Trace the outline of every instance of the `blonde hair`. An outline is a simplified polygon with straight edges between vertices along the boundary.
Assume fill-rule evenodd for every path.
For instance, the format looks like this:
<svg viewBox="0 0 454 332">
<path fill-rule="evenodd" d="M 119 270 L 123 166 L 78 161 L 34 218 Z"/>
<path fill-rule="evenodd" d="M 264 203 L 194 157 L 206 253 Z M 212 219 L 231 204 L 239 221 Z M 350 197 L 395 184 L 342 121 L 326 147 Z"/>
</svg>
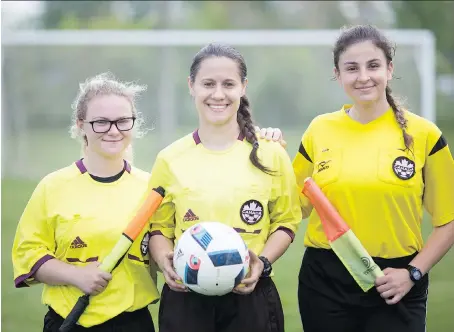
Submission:
<svg viewBox="0 0 454 332">
<path fill-rule="evenodd" d="M 81 141 L 82 145 L 82 156 L 85 155 L 85 151 L 88 143 L 86 137 L 77 123 L 78 120 L 85 120 L 86 118 L 88 104 L 94 97 L 102 95 L 114 95 L 126 97 L 130 101 L 132 108 L 132 113 L 136 118 L 133 130 L 133 137 L 140 138 L 146 133 L 142 128 L 144 121 L 142 115 L 136 108 L 136 102 L 141 93 L 147 90 L 147 85 L 138 85 L 132 82 L 122 82 L 116 79 L 114 75 L 110 72 L 106 72 L 87 79 L 84 83 L 79 84 L 79 91 L 74 101 L 71 106 L 73 110 L 72 120 L 72 124 L 70 128 L 70 133 L 71 137 Z M 133 162 L 133 153 L 131 145 L 126 149 L 124 158 L 131 163 Z"/>
</svg>

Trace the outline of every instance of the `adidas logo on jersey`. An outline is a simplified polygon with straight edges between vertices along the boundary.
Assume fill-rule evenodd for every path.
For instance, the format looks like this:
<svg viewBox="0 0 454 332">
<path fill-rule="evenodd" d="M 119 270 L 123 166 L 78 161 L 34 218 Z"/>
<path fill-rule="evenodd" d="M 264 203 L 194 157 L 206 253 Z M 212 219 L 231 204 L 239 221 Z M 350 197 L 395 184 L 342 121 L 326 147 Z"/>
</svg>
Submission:
<svg viewBox="0 0 454 332">
<path fill-rule="evenodd" d="M 184 216 L 183 219 L 184 222 L 195 221 L 199 220 L 199 217 L 195 215 L 191 209 L 189 209 Z"/>
<path fill-rule="evenodd" d="M 72 242 L 70 246 L 70 248 L 74 249 L 78 248 L 82 248 L 87 247 L 87 244 L 83 242 L 80 238 L 80 237 L 77 236 Z"/>
</svg>

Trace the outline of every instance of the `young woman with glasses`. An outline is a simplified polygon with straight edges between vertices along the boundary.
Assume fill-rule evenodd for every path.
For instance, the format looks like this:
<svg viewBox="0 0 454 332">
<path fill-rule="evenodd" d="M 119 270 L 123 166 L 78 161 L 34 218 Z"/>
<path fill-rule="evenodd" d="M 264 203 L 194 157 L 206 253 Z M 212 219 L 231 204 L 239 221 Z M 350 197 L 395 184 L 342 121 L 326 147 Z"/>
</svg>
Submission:
<svg viewBox="0 0 454 332">
<path fill-rule="evenodd" d="M 151 267 L 148 251 L 148 229 L 143 230 L 127 254 L 111 274 L 103 271 L 98 267 L 117 241 L 119 236 L 129 221 L 147 186 L 149 174 L 130 165 L 128 161 L 133 137 L 140 133 L 141 119 L 135 105 L 136 98 L 147 87 L 117 81 L 110 73 L 99 75 L 89 79 L 81 86 L 74 104 L 73 125 L 71 129 L 72 137 L 82 139 L 83 157 L 70 165 L 47 175 L 38 184 L 19 221 L 12 252 L 16 287 L 24 287 L 44 283 L 42 302 L 50 308 L 44 319 L 44 332 L 56 332 L 82 294 L 97 295 L 90 298 L 90 303 L 73 332 L 88 330 L 109 331 L 115 326 L 116 331 L 140 332 L 154 332 L 152 319 L 147 306 L 160 298 L 154 280 L 157 271 Z"/>
</svg>

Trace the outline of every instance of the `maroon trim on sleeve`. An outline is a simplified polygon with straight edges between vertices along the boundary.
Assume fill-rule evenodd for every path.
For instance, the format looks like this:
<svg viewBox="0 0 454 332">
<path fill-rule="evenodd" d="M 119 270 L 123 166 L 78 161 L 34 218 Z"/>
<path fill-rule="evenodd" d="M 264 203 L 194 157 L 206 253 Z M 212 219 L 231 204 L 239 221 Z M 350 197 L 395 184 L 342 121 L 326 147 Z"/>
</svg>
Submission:
<svg viewBox="0 0 454 332">
<path fill-rule="evenodd" d="M 25 280 L 33 276 L 40 267 L 46 262 L 51 259 L 55 258 L 56 257 L 47 254 L 36 262 L 29 273 L 20 276 L 15 279 L 15 287 L 17 288 L 28 287 L 27 282 L 26 284 Z"/>
<path fill-rule="evenodd" d="M 156 235 L 160 235 L 164 236 L 162 232 L 158 230 L 159 231 L 153 231 L 150 233 L 150 237 Z"/>
<path fill-rule="evenodd" d="M 152 231 L 150 234 L 150 237 L 157 235 L 159 235 L 163 236 L 168 239 L 172 241 L 174 240 L 174 236 L 173 238 L 170 238 L 166 236 L 159 230 L 154 230 L 156 231 Z"/>
<path fill-rule="evenodd" d="M 291 230 L 288 228 L 281 226 L 275 231 L 275 232 L 279 230 L 283 231 L 290 237 L 292 242 L 293 242 L 295 237 L 295 233 Z"/>
</svg>

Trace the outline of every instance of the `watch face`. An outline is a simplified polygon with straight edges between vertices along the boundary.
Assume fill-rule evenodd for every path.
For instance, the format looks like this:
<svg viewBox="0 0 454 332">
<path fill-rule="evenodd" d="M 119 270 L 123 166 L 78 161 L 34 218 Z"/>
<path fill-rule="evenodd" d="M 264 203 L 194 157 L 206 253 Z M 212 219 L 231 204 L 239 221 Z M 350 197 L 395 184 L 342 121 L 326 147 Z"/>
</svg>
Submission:
<svg viewBox="0 0 454 332">
<path fill-rule="evenodd" d="M 416 270 L 413 270 L 412 273 L 413 278 L 416 280 L 420 280 L 422 276 L 420 271 Z"/>
</svg>

